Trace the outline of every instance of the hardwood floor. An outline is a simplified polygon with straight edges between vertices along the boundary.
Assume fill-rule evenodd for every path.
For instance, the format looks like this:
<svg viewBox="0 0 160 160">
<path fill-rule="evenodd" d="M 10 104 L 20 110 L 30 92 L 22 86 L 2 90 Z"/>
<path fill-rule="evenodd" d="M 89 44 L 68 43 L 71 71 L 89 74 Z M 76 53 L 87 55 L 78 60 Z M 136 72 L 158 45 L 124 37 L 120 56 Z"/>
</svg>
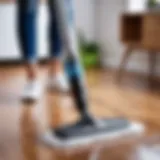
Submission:
<svg viewBox="0 0 160 160">
<path fill-rule="evenodd" d="M 48 147 L 37 138 L 48 128 L 52 126 L 54 127 L 58 125 L 68 123 L 76 119 L 78 115 L 72 102 L 72 97 L 69 95 L 64 95 L 56 93 L 47 92 L 47 89 L 38 103 L 30 104 L 24 103 L 19 99 L 25 82 L 25 75 L 22 67 L 18 67 L 1 67 L 0 70 L 0 160 L 49 160 L 53 159 L 60 160 L 92 160 L 96 159 L 103 160 L 109 159 L 110 160 L 130 160 L 134 159 L 138 160 L 138 158 L 132 158 L 136 155 L 138 146 L 148 141 L 152 141 L 152 136 L 155 140 L 153 141 L 159 141 L 160 125 L 160 93 L 159 82 L 156 81 L 154 89 L 149 89 L 147 79 L 138 76 L 127 74 L 120 83 L 116 84 L 114 77 L 114 72 L 110 71 L 98 70 L 88 71 L 86 77 L 87 77 L 90 105 L 90 109 L 93 114 L 98 117 L 115 117 L 119 116 L 126 117 L 132 120 L 137 120 L 144 123 L 146 126 L 146 133 L 142 138 L 131 137 L 127 140 L 121 140 L 121 142 L 115 142 L 109 145 L 96 144 L 85 148 L 73 150 L 63 151 Z M 45 84 L 47 77 L 47 72 L 46 67 L 42 67 L 40 77 L 41 81 Z"/>
</svg>

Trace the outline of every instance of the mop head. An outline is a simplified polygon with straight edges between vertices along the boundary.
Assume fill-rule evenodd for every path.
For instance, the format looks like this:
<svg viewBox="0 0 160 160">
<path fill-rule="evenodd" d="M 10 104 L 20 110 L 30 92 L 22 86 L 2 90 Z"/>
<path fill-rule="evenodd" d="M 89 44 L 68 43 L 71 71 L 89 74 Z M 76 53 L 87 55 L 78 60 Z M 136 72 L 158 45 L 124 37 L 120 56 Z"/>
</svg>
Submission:
<svg viewBox="0 0 160 160">
<path fill-rule="evenodd" d="M 144 127 L 142 124 L 135 122 L 131 122 L 126 120 L 118 119 L 108 119 L 104 120 L 99 120 L 103 123 L 97 126 L 90 126 L 86 125 L 82 126 L 74 125 L 71 126 L 47 131 L 43 138 L 43 141 L 47 144 L 54 147 L 62 148 L 75 147 L 80 146 L 87 145 L 91 143 L 96 143 L 101 141 L 103 142 L 105 141 L 106 143 L 113 140 L 117 140 L 124 137 L 128 136 L 141 135 L 144 131 Z"/>
</svg>

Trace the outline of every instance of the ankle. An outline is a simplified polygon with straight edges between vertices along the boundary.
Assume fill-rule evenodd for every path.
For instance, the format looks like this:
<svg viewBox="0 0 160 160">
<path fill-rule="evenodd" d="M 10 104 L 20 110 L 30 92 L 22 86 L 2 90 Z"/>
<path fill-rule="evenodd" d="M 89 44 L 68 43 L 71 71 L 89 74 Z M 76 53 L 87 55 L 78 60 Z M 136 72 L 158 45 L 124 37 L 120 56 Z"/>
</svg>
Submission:
<svg viewBox="0 0 160 160">
<path fill-rule="evenodd" d="M 59 73 L 62 73 L 63 69 L 63 67 L 61 61 L 58 59 L 53 59 L 55 60 L 51 60 L 49 64 L 49 75 L 54 76 L 59 75 Z"/>
<path fill-rule="evenodd" d="M 35 75 L 27 75 L 27 80 L 31 81 L 35 81 L 39 78 L 36 78 L 39 76 Z"/>
<path fill-rule="evenodd" d="M 25 67 L 26 71 L 27 79 L 30 80 L 36 80 L 38 76 L 38 69 L 37 64 L 29 64 L 31 63 L 25 65 L 27 66 Z"/>
</svg>

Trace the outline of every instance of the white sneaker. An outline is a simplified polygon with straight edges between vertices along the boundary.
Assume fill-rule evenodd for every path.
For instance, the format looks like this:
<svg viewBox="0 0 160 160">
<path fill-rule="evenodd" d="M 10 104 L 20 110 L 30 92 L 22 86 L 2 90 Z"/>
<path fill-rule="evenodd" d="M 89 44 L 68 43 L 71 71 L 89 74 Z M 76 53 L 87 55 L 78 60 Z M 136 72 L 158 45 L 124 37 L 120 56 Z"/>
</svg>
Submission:
<svg viewBox="0 0 160 160">
<path fill-rule="evenodd" d="M 36 80 L 32 80 L 28 81 L 25 87 L 22 95 L 22 99 L 25 100 L 29 100 L 34 101 L 39 99 L 41 95 L 41 91 L 42 93 L 41 88 L 41 87 L 40 83 Z"/>
<path fill-rule="evenodd" d="M 69 85 L 67 80 L 65 76 L 63 76 L 65 75 L 61 73 L 55 76 L 49 77 L 48 84 L 48 88 L 52 90 L 53 89 L 54 89 L 61 92 L 68 92 L 69 90 Z"/>
</svg>

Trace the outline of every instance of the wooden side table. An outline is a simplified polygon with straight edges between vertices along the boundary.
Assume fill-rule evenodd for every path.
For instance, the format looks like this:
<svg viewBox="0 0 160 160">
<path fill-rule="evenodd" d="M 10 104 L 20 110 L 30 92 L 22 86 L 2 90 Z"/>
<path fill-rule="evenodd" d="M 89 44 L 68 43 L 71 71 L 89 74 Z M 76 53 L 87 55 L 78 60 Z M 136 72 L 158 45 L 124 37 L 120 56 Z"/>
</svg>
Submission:
<svg viewBox="0 0 160 160">
<path fill-rule="evenodd" d="M 140 49 L 147 51 L 146 53 L 148 53 L 150 66 L 150 71 L 149 69 L 150 74 L 149 78 L 153 77 L 156 61 L 156 56 L 157 54 L 160 50 L 160 12 L 148 12 L 144 13 L 126 13 L 122 14 L 121 21 L 121 41 L 126 47 L 121 62 L 118 73 L 118 77 L 120 78 L 127 62 L 134 50 L 142 50 Z"/>
</svg>

